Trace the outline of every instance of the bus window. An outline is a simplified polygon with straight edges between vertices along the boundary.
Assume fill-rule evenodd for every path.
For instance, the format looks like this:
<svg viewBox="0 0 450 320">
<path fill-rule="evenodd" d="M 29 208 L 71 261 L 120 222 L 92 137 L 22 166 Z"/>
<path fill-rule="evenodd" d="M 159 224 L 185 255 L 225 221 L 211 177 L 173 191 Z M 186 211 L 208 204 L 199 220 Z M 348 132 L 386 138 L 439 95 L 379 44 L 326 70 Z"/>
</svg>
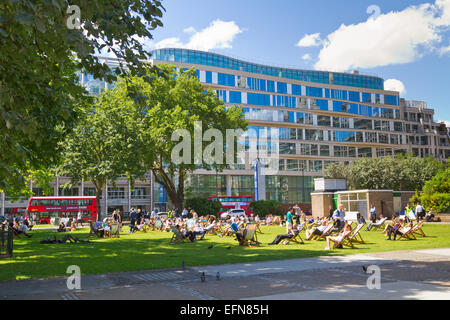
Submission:
<svg viewBox="0 0 450 320">
<path fill-rule="evenodd" d="M 65 206 L 70 205 L 70 200 L 68 199 L 62 199 L 61 202 L 61 206 Z"/>
<path fill-rule="evenodd" d="M 50 201 L 52 206 L 58 206 L 60 205 L 60 201 L 57 199 L 53 199 L 51 200 Z"/>
<path fill-rule="evenodd" d="M 85 200 L 87 201 L 87 205 L 92 205 L 92 199 L 87 199 L 89 200 Z"/>
<path fill-rule="evenodd" d="M 38 206 L 39 205 L 39 201 L 37 200 L 32 200 L 31 202 L 31 206 Z"/>
</svg>

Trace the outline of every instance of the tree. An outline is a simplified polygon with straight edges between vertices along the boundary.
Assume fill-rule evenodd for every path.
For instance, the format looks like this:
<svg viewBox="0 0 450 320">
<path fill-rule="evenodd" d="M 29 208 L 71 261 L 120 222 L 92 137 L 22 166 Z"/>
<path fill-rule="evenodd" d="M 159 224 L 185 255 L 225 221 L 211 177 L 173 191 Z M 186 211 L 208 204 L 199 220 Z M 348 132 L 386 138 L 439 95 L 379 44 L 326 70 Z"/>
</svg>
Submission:
<svg viewBox="0 0 450 320">
<path fill-rule="evenodd" d="M 445 213 L 449 211 L 450 207 L 450 167 L 447 167 L 447 169 L 439 172 L 429 181 L 425 185 L 423 189 L 425 191 L 421 194 L 416 194 L 410 201 L 412 202 L 417 201 L 421 202 L 424 207 L 428 210 L 432 208 L 438 213 Z"/>
<path fill-rule="evenodd" d="M 188 209 L 192 209 L 196 211 L 199 215 L 205 216 L 210 215 L 217 215 L 217 214 L 220 210 L 222 206 L 220 202 L 198 197 L 192 197 L 194 198 L 190 198 L 186 199 L 185 207 Z"/>
<path fill-rule="evenodd" d="M 275 200 L 258 200 L 260 201 L 255 201 L 251 202 L 249 207 L 255 212 L 255 214 L 263 218 L 270 214 L 275 216 L 276 215 L 282 215 L 283 213 L 281 209 L 281 203 Z"/>
<path fill-rule="evenodd" d="M 94 184 L 96 191 L 98 215 L 100 219 L 100 197 L 107 182 L 111 181 L 114 186 L 114 181 L 119 177 L 124 175 L 129 178 L 132 186 L 136 177 L 141 177 L 145 174 L 145 170 L 137 155 L 140 151 L 139 133 L 130 119 L 134 116 L 126 106 L 129 100 L 115 101 L 116 97 L 110 91 L 106 91 L 91 107 L 86 109 L 82 118 L 74 129 L 60 145 L 62 162 L 59 168 L 61 174 L 69 176 L 71 180 L 68 186 L 78 184 L 81 180 L 90 181 Z M 116 108 L 119 104 L 123 108 Z"/>
<path fill-rule="evenodd" d="M 227 144 L 222 138 L 226 136 L 227 129 L 240 129 L 244 132 L 247 128 L 247 123 L 242 114 L 242 108 L 235 106 L 226 106 L 211 89 L 206 91 L 204 87 L 199 81 L 193 69 L 177 73 L 173 66 L 167 65 L 158 65 L 159 72 L 149 69 L 146 76 L 153 79 L 151 83 L 144 81 L 143 77 L 129 77 L 118 82 L 112 93 L 115 98 L 116 108 L 120 108 L 124 105 L 131 107 L 135 115 L 130 121 L 139 133 L 141 146 L 137 155 L 146 166 L 147 170 L 152 170 L 155 180 L 164 187 L 175 208 L 182 211 L 185 195 L 185 180 L 188 173 L 200 168 L 209 170 L 214 169 L 221 170 L 227 167 L 226 163 L 210 162 L 211 158 L 221 158 L 225 154 L 235 159 L 237 148 L 230 149 L 236 145 Z M 130 86 L 134 91 L 134 95 L 139 98 L 130 99 Z M 199 130 L 206 134 L 196 139 Z M 208 132 L 213 134 L 209 139 L 205 139 Z M 172 157 L 181 158 L 183 161 L 175 161 Z M 196 153 L 196 149 L 200 149 L 200 154 Z M 180 149 L 180 144 L 186 147 Z M 207 151 L 211 151 L 210 157 Z"/>
<path fill-rule="evenodd" d="M 432 178 L 438 171 L 443 169 L 446 166 L 441 162 L 436 160 L 431 156 L 423 158 L 415 157 L 409 154 L 405 156 L 399 155 L 392 157 L 370 158 L 359 159 L 349 164 L 340 163 L 338 164 L 331 164 L 326 167 L 324 173 L 325 178 L 336 179 L 347 179 L 347 187 L 352 190 L 363 189 L 372 189 L 379 190 L 386 189 L 399 191 L 408 190 L 422 190 L 426 182 Z"/>
<path fill-rule="evenodd" d="M 4 0 L 0 6 L 0 189 L 22 186 L 26 178 L 22 175 L 30 169 L 49 167 L 56 162 L 54 158 L 56 146 L 70 130 L 76 120 L 77 106 L 84 104 L 85 90 L 78 84 L 76 70 L 84 70 L 98 78 L 111 82 L 116 79 L 116 74 L 123 74 L 126 69 L 123 65 L 112 71 L 105 63 L 101 63 L 96 54 L 107 51 L 122 59 L 132 74 L 145 74 L 140 61 L 149 57 L 138 39 L 152 38 L 151 31 L 162 24 L 160 20 L 163 8 L 159 0 L 80 0 L 76 1 L 58 0 L 28 0 L 24 1 Z M 79 24 L 74 23 L 75 14 L 68 5 L 78 5 L 80 15 Z"/>
</svg>

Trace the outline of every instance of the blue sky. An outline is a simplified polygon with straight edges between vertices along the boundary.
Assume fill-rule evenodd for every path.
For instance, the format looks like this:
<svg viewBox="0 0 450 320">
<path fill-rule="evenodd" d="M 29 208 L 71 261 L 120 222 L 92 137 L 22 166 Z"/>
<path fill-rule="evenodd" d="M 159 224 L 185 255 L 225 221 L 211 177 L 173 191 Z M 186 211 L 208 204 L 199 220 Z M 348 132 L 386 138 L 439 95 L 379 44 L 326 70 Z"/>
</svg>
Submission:
<svg viewBox="0 0 450 320">
<path fill-rule="evenodd" d="M 290 67 L 344 71 L 358 70 L 362 73 L 379 76 L 389 81 L 387 87 L 401 91 L 402 98 L 426 101 L 429 107 L 435 109 L 435 120 L 450 121 L 450 0 L 409 1 L 397 0 L 382 1 L 378 0 L 282 0 L 278 1 L 256 0 L 162 0 L 166 11 L 163 17 L 164 27 L 153 31 L 154 39 L 148 43 L 149 48 L 162 47 L 185 47 L 216 52 L 255 62 Z"/>
</svg>

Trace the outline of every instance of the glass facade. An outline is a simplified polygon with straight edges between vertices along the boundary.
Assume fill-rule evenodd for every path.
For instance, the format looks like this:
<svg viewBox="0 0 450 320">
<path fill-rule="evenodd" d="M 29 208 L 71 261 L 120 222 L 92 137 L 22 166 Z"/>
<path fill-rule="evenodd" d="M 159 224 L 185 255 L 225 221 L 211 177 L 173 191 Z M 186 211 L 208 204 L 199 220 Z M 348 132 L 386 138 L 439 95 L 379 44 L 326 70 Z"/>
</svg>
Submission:
<svg viewBox="0 0 450 320">
<path fill-rule="evenodd" d="M 153 60 L 154 59 L 170 62 L 175 62 L 202 65 L 222 68 L 264 75 L 284 78 L 308 82 L 314 82 L 328 84 L 342 85 L 354 87 L 384 90 L 384 82 L 381 78 L 369 76 L 341 73 L 334 73 L 319 71 L 290 69 L 268 66 L 247 62 L 213 53 L 186 49 L 170 48 L 166 49 L 158 49 L 151 52 Z M 279 90 L 283 90 L 282 86 Z"/>
</svg>

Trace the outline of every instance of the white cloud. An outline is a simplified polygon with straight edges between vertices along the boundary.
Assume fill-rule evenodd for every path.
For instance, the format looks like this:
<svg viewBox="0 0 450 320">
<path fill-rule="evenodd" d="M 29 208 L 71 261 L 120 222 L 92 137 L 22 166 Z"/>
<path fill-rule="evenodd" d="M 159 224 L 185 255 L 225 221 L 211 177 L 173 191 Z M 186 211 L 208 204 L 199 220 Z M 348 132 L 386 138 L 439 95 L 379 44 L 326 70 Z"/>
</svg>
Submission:
<svg viewBox="0 0 450 320">
<path fill-rule="evenodd" d="M 446 47 L 440 48 L 439 52 L 441 56 L 442 56 L 446 54 L 450 54 L 450 46 Z"/>
<path fill-rule="evenodd" d="M 171 37 L 173 38 L 167 38 L 156 43 L 155 46 L 156 49 L 163 48 L 174 48 L 183 47 L 183 44 L 180 39 L 176 37 Z"/>
<path fill-rule="evenodd" d="M 326 69 L 340 71 L 362 68 L 371 68 L 395 64 L 400 64 L 412 62 L 422 57 L 425 53 L 433 51 L 441 41 L 445 26 L 450 26 L 450 0 L 436 0 L 435 4 L 425 4 L 418 6 L 411 6 L 399 12 L 390 12 L 357 24 L 347 25 L 343 24 L 336 30 L 328 35 L 319 54 L 319 60 L 315 65 L 315 69 Z"/>
<path fill-rule="evenodd" d="M 220 20 L 215 20 L 207 27 L 199 32 L 195 32 L 195 29 L 191 27 L 184 29 L 184 32 L 194 32 L 187 43 L 184 43 L 177 37 L 168 38 L 160 41 L 155 44 L 155 48 L 168 48 L 168 47 L 193 49 L 207 51 L 214 49 L 219 49 L 232 48 L 232 42 L 237 35 L 244 31 L 233 21 L 228 22 Z"/>
<path fill-rule="evenodd" d="M 442 13 L 441 17 L 437 19 L 436 24 L 436 25 L 441 26 L 449 26 L 450 24 L 450 0 L 436 0 L 436 5 L 438 8 Z"/>
<path fill-rule="evenodd" d="M 195 28 L 191 26 L 191 27 L 186 28 L 182 31 L 185 33 L 195 33 L 196 31 L 196 29 Z"/>
<path fill-rule="evenodd" d="M 299 40 L 296 46 L 299 47 L 309 47 L 318 46 L 320 45 L 322 41 L 320 38 L 320 33 L 316 33 L 314 34 L 309 34 L 305 35 L 302 39 Z"/>
<path fill-rule="evenodd" d="M 406 93 L 406 89 L 404 84 L 400 80 L 394 79 L 389 79 L 384 81 L 384 89 L 386 90 L 399 92 L 401 97 L 405 97 L 404 96 Z"/>
<path fill-rule="evenodd" d="M 303 60 L 306 61 L 313 59 L 312 58 L 310 54 L 304 54 L 302 57 Z"/>
</svg>

